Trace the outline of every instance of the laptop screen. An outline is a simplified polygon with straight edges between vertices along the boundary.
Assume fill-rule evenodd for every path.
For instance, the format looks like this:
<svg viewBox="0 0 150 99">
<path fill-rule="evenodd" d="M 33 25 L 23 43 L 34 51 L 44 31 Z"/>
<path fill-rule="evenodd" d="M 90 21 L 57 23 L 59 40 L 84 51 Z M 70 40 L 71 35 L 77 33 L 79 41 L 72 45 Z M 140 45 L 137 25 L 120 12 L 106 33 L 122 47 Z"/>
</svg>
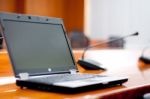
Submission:
<svg viewBox="0 0 150 99">
<path fill-rule="evenodd" d="M 34 22 L 18 21 L 6 20 L 3 23 L 5 28 L 4 35 L 6 39 L 11 60 L 14 67 L 15 73 L 16 75 L 20 73 L 27 73 L 32 74 L 30 75 L 37 74 L 50 73 L 67 71 L 71 69 L 75 69 L 76 68 L 72 56 L 64 31 L 63 26 L 62 24 L 42 23 Z"/>
</svg>

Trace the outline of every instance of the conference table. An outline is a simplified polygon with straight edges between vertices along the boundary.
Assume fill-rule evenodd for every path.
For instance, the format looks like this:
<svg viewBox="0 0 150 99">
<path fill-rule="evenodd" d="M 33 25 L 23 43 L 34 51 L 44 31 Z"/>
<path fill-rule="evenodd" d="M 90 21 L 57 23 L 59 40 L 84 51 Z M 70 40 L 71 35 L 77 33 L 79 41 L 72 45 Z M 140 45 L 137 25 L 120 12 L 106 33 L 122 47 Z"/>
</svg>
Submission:
<svg viewBox="0 0 150 99">
<path fill-rule="evenodd" d="M 119 49 L 102 49 L 100 50 L 90 50 L 86 52 L 85 57 L 99 62 L 107 69 L 106 71 L 98 70 L 86 70 L 80 66 L 78 64 L 77 66 L 80 72 L 83 73 L 88 73 L 105 75 L 112 76 L 124 76 L 129 78 L 128 81 L 121 86 L 119 85 L 107 88 L 102 88 L 94 90 L 79 93 L 73 94 L 66 94 L 54 92 L 50 92 L 37 90 L 29 89 L 22 89 L 15 84 L 15 76 L 14 78 L 12 67 L 6 50 L 1 50 L 0 53 L 0 98 L 3 99 L 137 99 L 141 98 L 144 94 L 150 92 L 150 65 L 138 60 L 141 54 L 140 50 Z M 81 57 L 83 50 L 73 50 L 74 56 L 76 61 Z"/>
</svg>

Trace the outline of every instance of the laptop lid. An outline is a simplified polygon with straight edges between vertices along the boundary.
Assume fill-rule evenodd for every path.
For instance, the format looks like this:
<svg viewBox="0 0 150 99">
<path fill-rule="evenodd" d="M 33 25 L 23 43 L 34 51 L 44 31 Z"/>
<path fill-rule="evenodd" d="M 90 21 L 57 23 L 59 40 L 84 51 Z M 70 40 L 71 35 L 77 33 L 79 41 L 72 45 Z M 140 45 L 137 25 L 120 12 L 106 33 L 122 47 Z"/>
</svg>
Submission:
<svg viewBox="0 0 150 99">
<path fill-rule="evenodd" d="M 5 13 L 0 13 L 0 16 L 1 28 L 4 38 L 5 38 L 8 51 L 15 75 L 17 77 L 18 77 L 20 73 L 27 73 L 30 75 L 52 74 L 55 73 L 64 73 L 69 72 L 73 69 L 77 70 L 70 46 L 68 42 L 68 41 L 63 23 L 62 19 L 56 18 L 52 18 L 36 16 L 32 16 L 19 14 Z"/>
</svg>

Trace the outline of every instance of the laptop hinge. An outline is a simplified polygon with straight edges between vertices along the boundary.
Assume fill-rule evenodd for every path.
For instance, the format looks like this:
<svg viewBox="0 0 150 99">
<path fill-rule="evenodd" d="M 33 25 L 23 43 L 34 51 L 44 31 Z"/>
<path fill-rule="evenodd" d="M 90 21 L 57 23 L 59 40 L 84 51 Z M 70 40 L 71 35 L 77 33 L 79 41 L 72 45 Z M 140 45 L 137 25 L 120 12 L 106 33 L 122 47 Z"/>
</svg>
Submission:
<svg viewBox="0 0 150 99">
<path fill-rule="evenodd" d="M 29 79 L 29 74 L 27 73 L 19 73 L 20 80 L 25 80 Z"/>
<path fill-rule="evenodd" d="M 71 74 L 76 74 L 77 72 L 77 70 L 75 69 L 71 69 L 69 70 Z"/>
</svg>

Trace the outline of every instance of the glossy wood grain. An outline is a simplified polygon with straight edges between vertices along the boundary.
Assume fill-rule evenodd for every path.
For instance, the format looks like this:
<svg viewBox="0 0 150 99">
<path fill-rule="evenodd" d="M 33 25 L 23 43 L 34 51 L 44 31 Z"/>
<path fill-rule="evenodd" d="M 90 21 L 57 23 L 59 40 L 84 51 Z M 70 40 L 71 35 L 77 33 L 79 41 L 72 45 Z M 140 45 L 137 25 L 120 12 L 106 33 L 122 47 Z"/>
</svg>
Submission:
<svg viewBox="0 0 150 99">
<path fill-rule="evenodd" d="M 65 99 L 71 99 L 69 98 L 76 99 L 82 99 L 80 98 L 89 99 L 93 98 L 114 99 L 120 99 L 124 98 L 128 99 L 133 98 L 135 99 L 141 97 L 143 94 L 148 92 L 150 88 L 150 66 L 139 61 L 138 62 L 138 58 L 140 55 L 140 51 L 132 50 L 91 50 L 86 53 L 86 58 L 91 58 L 100 62 L 107 68 L 107 71 L 88 71 L 83 69 L 82 67 L 78 66 L 79 71 L 83 73 L 99 73 L 103 75 L 120 76 L 127 76 L 129 77 L 129 81 L 121 86 L 117 86 L 109 88 L 102 89 L 85 92 L 76 94 L 65 94 L 50 92 L 46 92 L 37 90 L 25 89 L 21 89 L 14 84 L 15 80 L 13 77 L 12 68 L 6 51 L 1 51 L 0 54 L 0 95 L 1 99 L 3 98 L 8 99 Z M 74 50 L 75 60 L 78 60 L 81 56 L 82 51 L 76 50 L 75 52 Z M 125 95 L 128 94 L 126 98 Z M 5 81 L 7 82 L 5 84 L 4 80 Z"/>
</svg>

